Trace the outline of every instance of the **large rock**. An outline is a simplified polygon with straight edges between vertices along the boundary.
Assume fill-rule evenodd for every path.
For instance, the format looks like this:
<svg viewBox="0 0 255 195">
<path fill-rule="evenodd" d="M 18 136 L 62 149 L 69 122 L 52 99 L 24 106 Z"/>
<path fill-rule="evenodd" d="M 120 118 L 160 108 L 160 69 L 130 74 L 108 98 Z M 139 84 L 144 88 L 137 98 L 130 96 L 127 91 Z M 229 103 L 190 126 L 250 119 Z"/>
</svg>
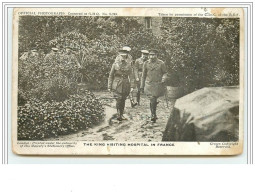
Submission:
<svg viewBox="0 0 255 195">
<path fill-rule="evenodd" d="M 170 116 L 163 137 L 163 141 L 237 141 L 239 133 L 239 87 L 235 86 L 233 87 L 220 87 L 204 88 L 196 91 L 181 98 L 177 100 L 173 111 Z"/>
</svg>

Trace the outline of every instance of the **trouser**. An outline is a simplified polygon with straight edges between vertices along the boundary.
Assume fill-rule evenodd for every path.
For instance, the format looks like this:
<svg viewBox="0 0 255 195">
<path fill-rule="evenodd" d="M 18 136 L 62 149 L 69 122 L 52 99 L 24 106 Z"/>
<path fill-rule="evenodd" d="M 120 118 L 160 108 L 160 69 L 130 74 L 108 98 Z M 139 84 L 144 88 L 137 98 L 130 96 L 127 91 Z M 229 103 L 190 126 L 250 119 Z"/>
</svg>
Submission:
<svg viewBox="0 0 255 195">
<path fill-rule="evenodd" d="M 141 85 L 142 73 L 143 72 L 139 71 L 139 82 L 137 84 L 137 101 L 140 106 L 140 101 L 141 89 Z"/>
<path fill-rule="evenodd" d="M 154 121 L 156 121 L 157 117 L 156 114 L 156 110 L 158 102 L 157 101 L 157 97 L 153 96 L 150 98 L 150 105 L 151 115 L 151 119 Z"/>
<path fill-rule="evenodd" d="M 141 92 L 140 89 L 140 85 L 137 89 L 137 98 L 136 96 L 137 100 L 137 102 L 140 106 L 140 96 Z"/>
<path fill-rule="evenodd" d="M 118 97 L 116 100 L 116 106 L 117 110 L 118 118 L 121 118 L 122 117 L 124 112 L 125 104 L 126 97 L 120 96 L 122 97 Z"/>
</svg>

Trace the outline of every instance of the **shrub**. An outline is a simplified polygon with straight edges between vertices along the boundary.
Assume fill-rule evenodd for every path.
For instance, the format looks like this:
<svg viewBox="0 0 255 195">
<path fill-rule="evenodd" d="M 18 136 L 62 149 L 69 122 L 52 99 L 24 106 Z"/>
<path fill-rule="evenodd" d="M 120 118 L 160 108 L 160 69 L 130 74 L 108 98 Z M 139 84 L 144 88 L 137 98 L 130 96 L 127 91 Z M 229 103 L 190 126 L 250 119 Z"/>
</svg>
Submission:
<svg viewBox="0 0 255 195">
<path fill-rule="evenodd" d="M 18 140 L 37 140 L 75 132 L 86 129 L 99 123 L 102 119 L 104 115 L 103 107 L 96 97 L 90 91 L 84 91 L 81 94 L 78 90 L 80 73 L 79 67 L 69 59 L 68 61 L 65 60 L 65 56 L 60 55 L 47 61 L 37 56 L 27 58 L 27 59 L 19 62 L 18 103 Z"/>
<path fill-rule="evenodd" d="M 20 54 L 33 46 L 36 42 L 38 47 L 47 52 L 54 45 L 61 48 L 67 45 L 78 48 L 77 57 L 82 67 L 79 71 L 82 75 L 86 83 L 90 84 L 92 89 L 106 89 L 108 73 L 120 47 L 127 45 L 132 48 L 131 53 L 134 60 L 140 56 L 140 50 L 154 48 L 159 50 L 159 58 L 165 62 L 172 79 L 170 83 L 183 87 L 186 93 L 207 86 L 239 85 L 239 19 L 235 18 L 230 19 L 222 18 L 213 19 L 211 18 L 194 18 L 162 17 L 163 22 L 161 28 L 161 37 L 156 37 L 151 33 L 147 31 L 142 31 L 143 26 L 136 17 L 41 17 L 22 16 L 19 23 L 20 27 L 19 40 L 19 52 Z M 39 32 L 41 36 L 37 36 Z"/>
<path fill-rule="evenodd" d="M 52 58 L 51 60 L 45 61 L 44 58 L 36 57 L 30 57 L 26 60 L 20 61 L 18 77 L 19 101 L 19 105 L 23 104 L 30 99 L 38 99 L 43 102 L 48 101 L 62 101 L 68 98 L 69 95 L 73 95 L 77 93 L 76 91 L 79 78 L 82 77 L 80 72 L 80 68 L 75 63 L 71 61 L 68 64 L 65 60 L 65 56 L 60 55 L 56 58 Z"/>
<path fill-rule="evenodd" d="M 229 19 L 193 18 L 164 18 L 163 23 L 163 30 L 162 37 L 165 41 L 164 45 L 165 45 L 167 55 L 165 59 L 169 69 L 169 71 L 173 71 L 177 76 L 176 78 L 180 81 L 180 85 L 184 88 L 185 92 L 188 93 L 200 88 L 207 86 L 238 85 L 239 83 L 239 19 Z"/>
<path fill-rule="evenodd" d="M 99 100 L 89 91 L 85 91 L 84 95 L 76 95 L 70 96 L 70 98 L 64 101 L 60 102 L 53 101 L 51 102 L 42 102 L 37 99 L 32 99 L 23 106 L 18 106 L 18 140 L 40 140 L 51 137 L 55 137 L 76 132 L 80 130 L 84 130 L 97 124 L 103 119 L 104 115 L 104 110 Z"/>
<path fill-rule="evenodd" d="M 88 16 L 84 17 L 68 16 L 21 16 L 19 19 L 19 50 L 20 54 L 25 51 L 30 49 L 35 46 L 42 49 L 47 53 L 50 51 L 52 42 L 49 41 L 58 37 L 61 44 L 64 42 L 72 44 L 78 44 L 77 40 L 73 41 L 75 37 L 70 36 L 68 37 L 61 37 L 60 33 L 68 33 L 74 31 L 84 34 L 90 40 L 98 39 L 103 34 L 111 36 L 113 35 L 124 36 L 128 34 L 133 30 L 139 30 L 142 25 L 138 22 L 137 17 L 106 17 Z"/>
</svg>

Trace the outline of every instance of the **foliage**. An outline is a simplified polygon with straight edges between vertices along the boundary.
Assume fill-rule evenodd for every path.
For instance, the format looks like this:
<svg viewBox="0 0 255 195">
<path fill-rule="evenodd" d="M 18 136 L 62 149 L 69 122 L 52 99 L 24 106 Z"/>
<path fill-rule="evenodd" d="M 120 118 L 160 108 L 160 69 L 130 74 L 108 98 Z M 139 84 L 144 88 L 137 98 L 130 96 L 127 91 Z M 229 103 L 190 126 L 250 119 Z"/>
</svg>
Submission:
<svg viewBox="0 0 255 195">
<path fill-rule="evenodd" d="M 76 93 L 77 84 L 80 76 L 81 77 L 79 68 L 77 64 L 69 58 L 69 61 L 66 60 L 66 56 L 58 54 L 56 56 L 52 56 L 48 61 L 44 57 L 34 56 L 29 56 L 26 60 L 20 61 L 18 82 L 19 92 L 20 98 L 26 99 L 37 98 L 44 102 L 47 101 L 62 101 L 68 98 L 68 96 Z"/>
<path fill-rule="evenodd" d="M 118 36 L 124 36 L 135 30 L 137 31 L 141 28 L 141 24 L 138 23 L 136 17 L 104 17 L 88 16 L 84 17 L 68 16 L 70 17 L 62 16 L 21 16 L 19 19 L 19 54 L 28 50 L 34 47 L 41 48 L 46 53 L 50 52 L 51 46 L 50 41 L 60 36 L 61 33 L 66 33 L 74 31 L 81 34 L 86 35 L 87 39 L 90 40 L 98 39 L 103 34 L 111 36 L 117 35 Z"/>
<path fill-rule="evenodd" d="M 19 107 L 18 114 L 18 139 L 40 139 L 83 130 L 99 122 L 103 117 L 103 109 L 101 104 L 91 92 L 87 91 L 79 96 L 79 86 L 88 86 L 92 89 L 106 89 L 108 74 L 112 64 L 118 54 L 118 49 L 126 45 L 132 48 L 131 53 L 133 60 L 140 58 L 140 49 L 155 49 L 159 50 L 158 57 L 166 63 L 169 75 L 168 84 L 172 86 L 180 86 L 188 93 L 200 88 L 208 86 L 239 85 L 239 19 L 201 18 L 163 18 L 162 35 L 157 37 L 143 28 L 136 17 L 63 17 L 21 16 L 19 20 L 19 56 L 25 57 L 19 61 L 18 78 L 18 101 Z M 58 47 L 61 51 L 57 54 L 49 54 L 45 57 L 43 53 L 50 53 L 51 47 Z M 63 50 L 67 45 L 78 50 L 72 54 L 68 54 Z M 24 52 L 33 48 L 42 49 L 37 53 L 28 52 L 26 58 Z"/>
<path fill-rule="evenodd" d="M 53 45 L 62 48 L 68 45 L 77 49 L 76 56 L 81 66 L 80 72 L 85 82 L 94 89 L 105 89 L 109 70 L 116 57 L 118 49 L 126 44 L 132 48 L 131 53 L 134 60 L 140 56 L 140 50 L 154 48 L 159 51 L 159 59 L 163 60 L 167 65 L 170 77 L 169 83 L 173 86 L 179 86 L 183 87 L 186 93 L 206 86 L 239 85 L 239 19 L 209 18 L 180 18 L 176 17 L 172 18 L 167 17 L 163 18 L 163 24 L 161 28 L 162 34 L 160 37 L 156 37 L 150 32 L 145 31 L 136 17 L 42 17 L 20 16 L 19 51 L 21 53 L 35 45 L 47 52 Z"/>
<path fill-rule="evenodd" d="M 64 47 L 67 45 L 71 47 L 78 48 L 78 51 L 74 54 L 81 66 L 80 73 L 83 77 L 83 81 L 89 84 L 88 86 L 92 86 L 94 89 L 98 89 L 105 88 L 107 80 L 107 76 L 106 72 L 108 72 L 116 56 L 116 52 L 120 48 L 120 44 L 116 36 L 110 36 L 105 34 L 101 35 L 99 39 L 95 39 L 92 41 L 88 40 L 86 36 L 76 31 L 64 33 L 58 37 L 50 41 L 50 44 L 54 45 L 58 45 L 60 47 Z M 66 40 L 68 41 L 61 41 Z"/>
<path fill-rule="evenodd" d="M 19 65 L 18 90 L 19 88 L 18 101 L 19 105 L 18 110 L 18 139 L 31 140 L 38 140 L 54 136 L 71 133 L 80 130 L 84 130 L 89 127 L 100 122 L 104 115 L 104 111 L 102 105 L 95 96 L 91 92 L 83 90 L 82 94 L 78 89 L 81 79 L 80 69 L 72 55 L 62 54 L 55 54 L 51 53 L 45 57 L 36 54 L 34 55 L 29 55 L 24 60 L 20 60 Z"/>
<path fill-rule="evenodd" d="M 85 91 L 85 94 L 81 95 L 75 95 L 64 101 L 58 102 L 53 101 L 51 102 L 42 102 L 37 99 L 31 99 L 23 106 L 18 106 L 18 140 L 40 140 L 45 138 L 54 137 L 61 135 L 73 133 L 78 131 L 83 130 L 97 124 L 101 121 L 104 116 L 104 111 L 102 106 L 97 98 L 90 91 Z"/>
<path fill-rule="evenodd" d="M 186 18 L 164 18 L 163 34 L 162 37 L 165 41 L 165 46 L 167 55 L 165 59 L 166 60 L 170 71 L 175 75 L 177 75 L 181 86 L 183 86 L 186 92 L 187 93 L 206 86 L 239 85 L 239 20 L 237 19 Z"/>
</svg>

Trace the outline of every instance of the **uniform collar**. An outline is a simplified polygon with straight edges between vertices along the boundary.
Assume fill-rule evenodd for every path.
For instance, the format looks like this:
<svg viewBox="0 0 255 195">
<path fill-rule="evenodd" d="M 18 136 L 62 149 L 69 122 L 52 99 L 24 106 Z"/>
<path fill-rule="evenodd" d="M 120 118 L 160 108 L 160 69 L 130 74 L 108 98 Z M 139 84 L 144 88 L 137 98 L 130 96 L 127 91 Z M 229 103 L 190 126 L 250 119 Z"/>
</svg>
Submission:
<svg viewBox="0 0 255 195">
<path fill-rule="evenodd" d="M 158 66 L 158 62 L 157 64 L 158 60 L 157 58 L 154 62 L 150 60 L 148 61 L 150 65 L 152 70 L 156 68 Z"/>
<path fill-rule="evenodd" d="M 152 63 L 156 63 L 158 60 L 158 58 L 156 58 L 155 61 L 153 61 L 150 59 L 149 61 Z"/>
</svg>

